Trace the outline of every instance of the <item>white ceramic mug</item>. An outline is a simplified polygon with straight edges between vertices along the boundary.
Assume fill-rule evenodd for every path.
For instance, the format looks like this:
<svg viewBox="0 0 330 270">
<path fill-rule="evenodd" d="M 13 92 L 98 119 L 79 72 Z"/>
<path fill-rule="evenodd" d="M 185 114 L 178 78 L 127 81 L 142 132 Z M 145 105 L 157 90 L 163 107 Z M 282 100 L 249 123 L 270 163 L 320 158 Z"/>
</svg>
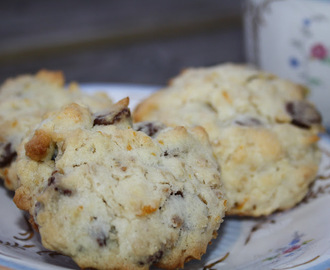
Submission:
<svg viewBox="0 0 330 270">
<path fill-rule="evenodd" d="M 276 74 L 280 76 L 305 85 L 310 89 L 309 99 L 316 104 L 323 117 L 323 122 L 329 130 L 330 126 L 330 0 L 247 0 L 245 3 L 245 35 L 247 60 L 260 68 Z"/>
</svg>

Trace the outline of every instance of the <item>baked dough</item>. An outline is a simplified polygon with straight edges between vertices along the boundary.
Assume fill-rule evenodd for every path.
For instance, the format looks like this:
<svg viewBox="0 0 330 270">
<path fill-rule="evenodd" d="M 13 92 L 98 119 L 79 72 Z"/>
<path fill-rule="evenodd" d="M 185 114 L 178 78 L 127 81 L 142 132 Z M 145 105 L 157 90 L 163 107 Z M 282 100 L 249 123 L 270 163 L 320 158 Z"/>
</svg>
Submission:
<svg viewBox="0 0 330 270">
<path fill-rule="evenodd" d="M 65 105 L 74 102 L 90 107 L 92 111 L 101 111 L 108 108 L 112 103 L 108 96 L 100 93 L 92 96 L 82 93 L 76 83 L 71 83 L 68 87 L 64 87 L 64 77 L 62 71 L 55 71 L 41 70 L 35 75 L 22 75 L 5 81 L 0 89 L 0 128 L 1 132 L 0 137 L 0 177 L 4 180 L 5 186 L 9 189 L 14 190 L 17 186 L 16 165 L 17 147 L 30 129 L 40 122 L 44 114 L 50 111 L 58 109 Z"/>
<path fill-rule="evenodd" d="M 262 71 L 247 66 L 231 64 L 224 64 L 212 67 L 188 69 L 171 81 L 169 86 L 157 92 L 139 104 L 133 115 L 136 122 L 158 120 L 168 125 L 203 126 L 208 133 L 215 153 L 222 171 L 222 179 L 229 201 L 228 214 L 251 216 L 258 216 L 267 215 L 277 210 L 284 210 L 292 207 L 302 200 L 316 176 L 320 159 L 320 152 L 317 146 L 318 134 L 324 129 L 321 125 L 321 116 L 312 103 L 306 100 L 306 88 Z"/>
<path fill-rule="evenodd" d="M 163 268 L 172 269 L 183 266 L 186 261 L 194 258 L 199 259 L 216 233 L 224 216 L 226 201 L 223 196 L 218 163 L 214 157 L 206 132 L 200 127 L 188 129 L 181 127 L 168 128 L 159 123 L 140 123 L 133 128 L 127 98 L 114 105 L 109 112 L 101 114 L 93 114 L 87 109 L 76 104 L 72 104 L 55 113 L 51 113 L 21 145 L 18 154 L 17 170 L 21 186 L 16 190 L 14 201 L 19 208 L 29 211 L 32 223 L 39 229 L 43 245 L 50 250 L 55 250 L 72 257 L 83 268 L 90 267 L 100 269 L 147 269 L 153 264 Z"/>
</svg>

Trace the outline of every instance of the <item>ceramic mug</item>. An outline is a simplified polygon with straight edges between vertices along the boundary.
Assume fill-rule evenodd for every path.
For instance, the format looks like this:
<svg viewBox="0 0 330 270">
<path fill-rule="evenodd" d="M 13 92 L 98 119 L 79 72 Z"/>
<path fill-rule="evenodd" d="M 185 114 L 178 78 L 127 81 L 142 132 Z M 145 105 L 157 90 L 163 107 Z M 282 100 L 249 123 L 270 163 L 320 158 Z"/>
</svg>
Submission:
<svg viewBox="0 0 330 270">
<path fill-rule="evenodd" d="M 306 86 L 310 89 L 309 99 L 316 104 L 318 108 L 322 113 L 324 125 L 330 130 L 330 0 L 247 0 L 245 3 L 245 12 L 244 23 L 245 27 L 246 55 L 249 62 L 263 69 Z"/>
</svg>

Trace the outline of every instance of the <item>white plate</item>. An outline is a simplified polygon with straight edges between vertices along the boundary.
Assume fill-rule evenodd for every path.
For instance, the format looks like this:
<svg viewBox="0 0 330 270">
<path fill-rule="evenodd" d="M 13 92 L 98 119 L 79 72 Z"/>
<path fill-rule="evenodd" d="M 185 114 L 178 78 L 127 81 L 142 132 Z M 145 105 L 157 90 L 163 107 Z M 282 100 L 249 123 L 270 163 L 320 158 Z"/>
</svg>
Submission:
<svg viewBox="0 0 330 270">
<path fill-rule="evenodd" d="M 330 140 L 327 135 L 323 135 L 319 145 L 325 152 L 321 170 L 322 179 L 317 180 L 308 199 L 289 211 L 277 213 L 269 217 L 257 219 L 233 218 L 226 218 L 220 229 L 218 238 L 212 242 L 201 261 L 194 261 L 187 263 L 185 269 L 311 269 L 316 270 L 330 267 L 330 185 Z M 32 270 L 37 269 L 80 269 L 70 258 L 44 249 L 41 244 L 39 236 L 32 231 L 23 213 L 16 208 L 12 201 L 13 194 L 5 190 L 4 186 L 0 186 L 0 265 L 14 269 Z M 117 84 L 86 84 L 82 86 L 86 92 L 105 91 L 116 101 L 129 95 L 131 109 L 135 107 L 140 100 L 146 97 L 158 88 L 152 86 Z M 219 261 L 215 265 L 211 264 Z"/>
</svg>

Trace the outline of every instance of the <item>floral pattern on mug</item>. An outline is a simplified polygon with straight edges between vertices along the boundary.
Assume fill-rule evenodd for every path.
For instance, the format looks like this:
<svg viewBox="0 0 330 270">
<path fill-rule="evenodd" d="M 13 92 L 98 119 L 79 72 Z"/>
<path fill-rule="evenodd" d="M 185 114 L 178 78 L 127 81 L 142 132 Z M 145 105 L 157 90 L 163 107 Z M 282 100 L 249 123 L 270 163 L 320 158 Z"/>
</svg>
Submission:
<svg viewBox="0 0 330 270">
<path fill-rule="evenodd" d="M 328 54 L 327 48 L 322 44 L 320 43 L 313 45 L 311 48 L 310 54 L 312 58 L 313 58 L 321 60 L 325 60 L 327 58 Z"/>
<path fill-rule="evenodd" d="M 312 40 L 314 35 L 312 26 L 320 25 L 328 19 L 320 15 L 314 15 L 307 18 L 303 18 L 300 25 L 300 38 L 293 38 L 291 43 L 294 49 L 291 55 L 288 60 L 288 63 L 291 68 L 296 70 L 300 69 L 300 75 L 307 86 L 313 87 L 314 86 L 321 86 L 325 84 L 323 80 L 322 76 L 311 75 L 309 65 L 312 63 L 317 63 L 330 67 L 330 44 L 326 44 L 324 41 L 320 41 L 316 40 L 313 43 Z"/>
</svg>

